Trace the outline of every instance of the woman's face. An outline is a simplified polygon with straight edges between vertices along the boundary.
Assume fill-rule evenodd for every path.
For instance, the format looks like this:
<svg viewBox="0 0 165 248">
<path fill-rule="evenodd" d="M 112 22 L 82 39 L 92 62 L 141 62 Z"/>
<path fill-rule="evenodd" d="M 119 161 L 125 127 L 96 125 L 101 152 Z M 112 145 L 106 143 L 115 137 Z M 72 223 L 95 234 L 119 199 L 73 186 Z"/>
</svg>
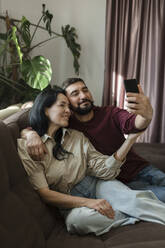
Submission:
<svg viewBox="0 0 165 248">
<path fill-rule="evenodd" d="M 48 118 L 49 118 L 51 126 L 56 127 L 56 129 L 61 128 L 59 127 L 64 127 L 68 126 L 69 120 L 70 115 L 69 102 L 66 96 L 60 93 L 61 94 L 58 94 L 56 102 L 50 107 L 45 109 L 45 113 Z"/>
</svg>

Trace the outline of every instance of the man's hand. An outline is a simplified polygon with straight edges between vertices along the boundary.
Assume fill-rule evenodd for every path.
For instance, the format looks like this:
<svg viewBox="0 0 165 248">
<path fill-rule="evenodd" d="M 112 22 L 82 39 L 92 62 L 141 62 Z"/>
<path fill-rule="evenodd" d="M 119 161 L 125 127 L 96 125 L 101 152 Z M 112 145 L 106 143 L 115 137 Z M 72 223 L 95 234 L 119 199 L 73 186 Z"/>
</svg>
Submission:
<svg viewBox="0 0 165 248">
<path fill-rule="evenodd" d="M 44 156 L 47 152 L 46 146 L 45 146 L 40 137 L 35 131 L 30 130 L 26 130 L 26 134 L 24 134 L 24 138 L 26 138 L 26 140 L 27 150 L 29 154 L 33 160 L 38 160 L 38 161 L 42 160 Z"/>
<path fill-rule="evenodd" d="M 152 119 L 153 114 L 153 110 L 149 100 L 148 97 L 145 96 L 140 85 L 138 85 L 139 91 L 139 93 L 127 93 L 127 100 L 126 98 L 127 103 L 126 105 L 128 112 L 138 115 L 135 121 L 135 126 L 140 129 L 146 128 L 148 126 Z"/>
<path fill-rule="evenodd" d="M 115 215 L 115 213 L 111 205 L 104 199 L 91 199 L 87 198 L 87 200 L 85 204 L 86 207 L 91 208 L 96 210 L 101 214 L 107 216 L 109 218 L 113 219 Z"/>
<path fill-rule="evenodd" d="M 139 91 L 139 93 L 127 93 L 127 100 L 126 98 L 127 103 L 126 106 L 128 110 L 128 112 L 141 115 L 143 118 L 151 120 L 152 119 L 153 111 L 152 107 L 148 98 L 148 97 L 145 96 L 140 85 L 138 85 Z"/>
</svg>

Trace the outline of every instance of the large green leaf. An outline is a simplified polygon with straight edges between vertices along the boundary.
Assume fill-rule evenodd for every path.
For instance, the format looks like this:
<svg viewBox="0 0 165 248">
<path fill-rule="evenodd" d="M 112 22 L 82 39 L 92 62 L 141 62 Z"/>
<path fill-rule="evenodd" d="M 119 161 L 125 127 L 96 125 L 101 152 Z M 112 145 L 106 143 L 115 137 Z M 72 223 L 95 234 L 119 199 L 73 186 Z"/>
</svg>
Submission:
<svg viewBox="0 0 165 248">
<path fill-rule="evenodd" d="M 37 89 L 42 90 L 46 87 L 47 87 L 51 80 L 52 72 L 51 65 L 49 61 L 49 60 L 42 56 L 37 56 L 32 59 L 23 61 L 22 66 L 22 74 L 23 78 L 26 82 L 30 86 Z"/>
<path fill-rule="evenodd" d="M 80 66 L 78 60 L 80 56 L 81 47 L 80 44 L 77 43 L 77 39 L 78 37 L 76 33 L 76 29 L 75 28 L 70 26 L 71 25 L 67 25 L 61 28 L 63 36 L 66 42 L 68 47 L 71 51 L 73 55 L 74 59 L 73 65 L 74 65 L 75 70 L 76 74 L 79 74 L 79 68 Z"/>
<path fill-rule="evenodd" d="M 52 34 L 51 27 L 51 22 L 53 18 L 53 15 L 48 11 L 50 10 L 46 10 L 45 12 L 45 7 L 46 7 L 44 3 L 42 6 L 43 8 L 43 12 L 42 10 L 43 16 L 43 20 L 46 25 L 46 29 L 48 32 L 50 36 Z"/>
</svg>

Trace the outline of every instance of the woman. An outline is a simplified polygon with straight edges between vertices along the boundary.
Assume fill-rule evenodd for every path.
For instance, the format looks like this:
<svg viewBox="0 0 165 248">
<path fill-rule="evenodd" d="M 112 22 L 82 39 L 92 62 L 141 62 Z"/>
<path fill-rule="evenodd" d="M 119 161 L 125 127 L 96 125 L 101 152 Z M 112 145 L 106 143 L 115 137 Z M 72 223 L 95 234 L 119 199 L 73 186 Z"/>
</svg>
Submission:
<svg viewBox="0 0 165 248">
<path fill-rule="evenodd" d="M 98 235 L 105 233 L 113 227 L 134 223 L 139 220 L 139 216 L 130 216 L 121 212 L 116 206 L 114 211 L 109 202 L 101 197 L 97 200 L 95 190 L 97 185 L 91 181 L 86 184 L 86 180 L 92 180 L 92 177 L 87 178 L 87 175 L 95 177 L 104 180 L 112 180 L 116 178 L 128 152 L 140 134 L 130 134 L 120 148 L 110 157 L 97 152 L 85 136 L 81 133 L 77 131 L 64 128 L 67 127 L 70 115 L 69 102 L 64 92 L 60 87 L 55 88 L 46 90 L 40 93 L 36 99 L 31 110 L 29 118 L 31 127 L 42 137 L 42 140 L 46 145 L 48 151 L 42 161 L 33 161 L 28 154 L 26 147 L 26 142 L 23 138 L 18 140 L 18 150 L 24 166 L 29 176 L 29 179 L 35 190 L 37 190 L 43 200 L 47 203 L 58 207 L 65 218 L 66 225 L 69 232 L 82 234 L 91 233 Z M 154 212 L 154 218 L 148 218 L 148 212 L 146 220 L 150 220 L 164 224 L 165 216 L 161 216 Z M 135 209 L 141 209 L 138 205 L 132 207 Z M 86 189 L 84 185 L 91 185 Z M 165 207 L 160 204 L 164 211 Z M 152 200 L 157 202 L 157 198 Z M 114 182 L 119 183 L 116 179 Z M 121 182 L 120 185 L 124 186 Z"/>
</svg>

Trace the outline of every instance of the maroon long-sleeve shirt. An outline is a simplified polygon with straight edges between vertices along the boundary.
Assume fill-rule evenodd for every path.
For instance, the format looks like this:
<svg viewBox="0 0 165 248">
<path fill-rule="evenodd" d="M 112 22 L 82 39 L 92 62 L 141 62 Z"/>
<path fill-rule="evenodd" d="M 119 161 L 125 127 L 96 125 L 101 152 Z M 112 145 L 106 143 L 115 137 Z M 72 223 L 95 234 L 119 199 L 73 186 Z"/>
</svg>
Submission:
<svg viewBox="0 0 165 248">
<path fill-rule="evenodd" d="M 104 154 L 109 155 L 113 154 L 122 144 L 125 140 L 124 134 L 128 134 L 132 132 L 140 131 L 135 128 L 135 115 L 129 113 L 125 110 L 116 107 L 110 106 L 105 107 L 94 107 L 94 117 L 89 121 L 85 122 L 81 122 L 73 116 L 71 116 L 69 127 L 78 130 L 82 132 L 86 135 L 97 150 Z M 121 180 L 122 182 L 126 183 L 132 180 L 138 173 L 141 170 L 149 163 L 139 156 L 131 149 L 127 156 L 126 163 L 122 166 L 120 174 L 117 179 Z"/>
</svg>

